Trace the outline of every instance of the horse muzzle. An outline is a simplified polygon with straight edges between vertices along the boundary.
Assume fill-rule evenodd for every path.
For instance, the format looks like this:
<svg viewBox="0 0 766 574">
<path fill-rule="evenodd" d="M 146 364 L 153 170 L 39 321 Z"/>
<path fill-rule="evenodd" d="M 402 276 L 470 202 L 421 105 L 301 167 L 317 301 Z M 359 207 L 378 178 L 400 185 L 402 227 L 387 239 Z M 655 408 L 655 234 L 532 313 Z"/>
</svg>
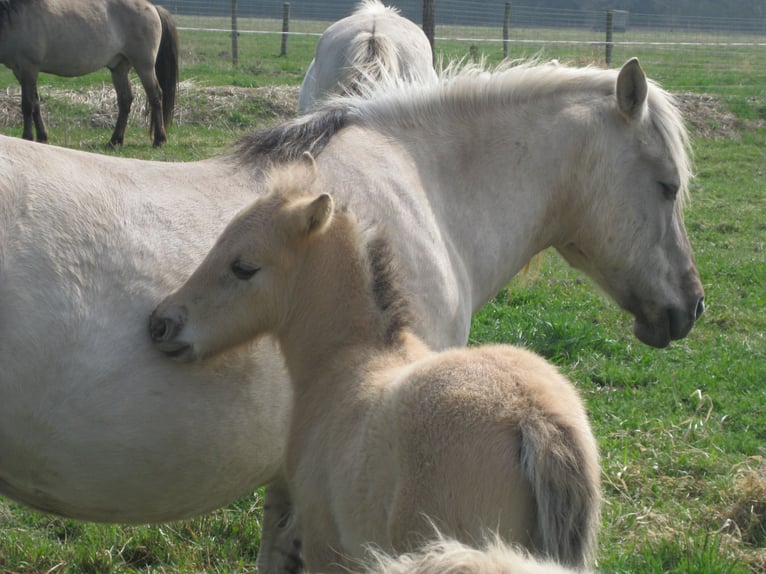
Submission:
<svg viewBox="0 0 766 574">
<path fill-rule="evenodd" d="M 704 296 L 700 296 L 690 308 L 671 307 L 660 312 L 654 320 L 649 320 L 640 314 L 635 314 L 634 331 L 635 336 L 643 343 L 656 348 L 666 348 L 671 341 L 685 338 L 705 311 Z"/>
</svg>

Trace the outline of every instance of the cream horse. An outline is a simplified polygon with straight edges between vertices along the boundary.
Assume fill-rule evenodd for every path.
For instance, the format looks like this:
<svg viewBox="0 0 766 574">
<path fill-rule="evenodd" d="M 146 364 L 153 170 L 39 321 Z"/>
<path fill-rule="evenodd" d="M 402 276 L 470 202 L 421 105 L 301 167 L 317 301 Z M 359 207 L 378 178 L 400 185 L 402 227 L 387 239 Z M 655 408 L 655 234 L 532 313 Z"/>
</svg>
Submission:
<svg viewBox="0 0 766 574">
<path fill-rule="evenodd" d="M 433 67 L 433 53 L 430 43 L 421 28 L 406 18 L 400 16 L 397 9 L 385 6 L 378 0 L 363 0 L 353 14 L 334 23 L 320 37 L 314 57 L 304 78 L 299 95 L 298 110 L 302 115 L 317 107 L 327 98 L 334 95 L 367 93 L 367 84 L 390 80 L 410 82 L 434 83 L 438 80 Z"/>
<path fill-rule="evenodd" d="M 162 301 L 150 318 L 150 335 L 160 351 L 182 362 L 213 357 L 267 334 L 274 335 L 285 358 L 293 389 L 292 419 L 286 452 L 285 475 L 298 519 L 305 563 L 309 572 L 345 572 L 369 559 L 364 546 L 371 544 L 391 553 L 413 550 L 438 527 L 443 534 L 474 544 L 495 530 L 502 539 L 572 567 L 585 567 L 595 545 L 600 505 L 598 452 L 584 407 L 573 385 L 540 356 L 514 346 L 490 346 L 434 352 L 412 331 L 385 234 L 377 230 L 361 234 L 352 215 L 337 209 L 316 178 L 311 156 L 305 163 L 285 166 L 270 175 L 272 192 L 241 211 L 229 224 L 204 260 L 181 287 Z"/>
<path fill-rule="evenodd" d="M 526 64 L 488 74 L 467 71 L 434 86 L 391 88 L 365 99 L 354 98 L 251 136 L 232 155 L 199 162 L 163 163 L 102 156 L 0 137 L 0 493 L 34 507 L 81 519 L 116 522 L 157 522 L 211 511 L 276 478 L 281 467 L 292 401 L 281 355 L 268 338 L 207 361 L 184 365 L 169 361 L 150 344 L 143 318 L 198 265 L 233 214 L 264 191 L 263 173 L 270 165 L 312 151 L 322 181 L 338 204 L 347 204 L 364 227 L 383 220 L 391 231 L 391 249 L 410 299 L 416 334 L 434 349 L 466 345 L 472 316 L 538 252 L 553 246 L 635 317 L 634 332 L 643 342 L 660 348 L 688 334 L 702 310 L 703 290 L 683 223 L 682 206 L 691 172 L 683 123 L 671 97 L 648 80 L 633 59 L 618 71 Z M 270 489 L 265 531 L 290 524 L 276 489 Z M 276 528 L 290 544 L 290 528 Z"/>
</svg>

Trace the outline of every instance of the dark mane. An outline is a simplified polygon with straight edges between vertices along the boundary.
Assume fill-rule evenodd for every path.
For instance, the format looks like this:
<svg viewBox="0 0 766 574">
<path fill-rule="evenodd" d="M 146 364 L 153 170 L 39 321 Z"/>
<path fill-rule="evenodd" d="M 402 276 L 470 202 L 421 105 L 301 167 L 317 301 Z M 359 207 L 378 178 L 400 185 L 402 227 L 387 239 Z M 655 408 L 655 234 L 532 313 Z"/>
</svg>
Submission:
<svg viewBox="0 0 766 574">
<path fill-rule="evenodd" d="M 17 11 L 19 6 L 23 3 L 23 0 L 0 0 L 0 32 L 2 32 L 3 27 L 11 22 L 11 14 Z"/>
<path fill-rule="evenodd" d="M 328 106 L 310 114 L 256 132 L 241 139 L 237 144 L 234 157 L 237 161 L 248 164 L 265 161 L 269 163 L 282 163 L 297 160 L 307 151 L 317 158 L 331 138 L 350 123 L 350 117 L 347 108 L 339 106 Z"/>
<path fill-rule="evenodd" d="M 371 275 L 372 291 L 375 303 L 387 320 L 385 334 L 385 339 L 388 344 L 394 344 L 402 330 L 410 326 L 412 322 L 411 314 L 409 306 L 399 287 L 399 275 L 396 268 L 394 256 L 389 242 L 383 235 L 378 235 L 367 244 L 367 252 Z"/>
</svg>

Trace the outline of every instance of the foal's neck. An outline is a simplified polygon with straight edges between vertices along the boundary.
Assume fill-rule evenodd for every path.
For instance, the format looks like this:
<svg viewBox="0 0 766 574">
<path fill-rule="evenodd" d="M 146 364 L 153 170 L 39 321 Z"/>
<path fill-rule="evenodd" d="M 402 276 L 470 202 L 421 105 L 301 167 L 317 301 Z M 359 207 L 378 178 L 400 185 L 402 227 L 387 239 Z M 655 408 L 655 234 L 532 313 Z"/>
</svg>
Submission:
<svg viewBox="0 0 766 574">
<path fill-rule="evenodd" d="M 319 237 L 311 241 L 294 279 L 289 312 L 286 320 L 277 334 L 296 391 L 300 392 L 303 385 L 312 385 L 320 373 L 331 373 L 340 368 L 346 373 L 400 346 L 402 326 L 397 307 L 400 302 L 374 292 L 379 289 L 390 289 L 390 285 L 376 285 L 373 255 L 360 246 L 354 224 L 344 215 L 337 215 L 332 226 Z"/>
</svg>

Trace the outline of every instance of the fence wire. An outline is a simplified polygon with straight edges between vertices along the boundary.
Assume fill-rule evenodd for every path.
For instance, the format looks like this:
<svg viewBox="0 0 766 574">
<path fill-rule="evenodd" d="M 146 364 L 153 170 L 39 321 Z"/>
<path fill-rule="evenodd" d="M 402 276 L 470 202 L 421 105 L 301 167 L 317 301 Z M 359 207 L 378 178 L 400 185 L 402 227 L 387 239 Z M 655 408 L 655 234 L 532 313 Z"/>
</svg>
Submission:
<svg viewBox="0 0 766 574">
<path fill-rule="evenodd" d="M 650 74 L 669 89 L 675 91 L 730 93 L 766 101 L 766 7 L 757 7 L 751 18 L 701 17 L 690 14 L 645 14 L 614 11 L 612 15 L 614 29 L 611 38 L 611 65 L 615 66 L 636 55 Z M 435 52 L 444 59 L 483 57 L 491 63 L 505 58 L 554 58 L 574 64 L 606 65 L 606 11 L 556 10 L 499 1 L 469 2 L 458 0 L 437 0 L 436 7 Z M 284 35 L 288 46 L 294 36 L 308 37 L 314 42 L 330 23 L 351 13 L 357 4 L 357 0 L 331 0 L 323 2 L 301 0 L 289 2 L 288 32 L 283 31 L 285 2 L 278 0 L 242 0 L 212 3 L 201 0 L 167 0 L 159 2 L 172 11 L 181 30 L 232 33 L 232 7 L 236 4 L 238 34 L 269 35 Z M 422 0 L 403 0 L 396 3 L 403 15 L 421 24 Z M 240 62 L 247 60 L 249 54 L 239 54 Z M 504 25 L 508 37 L 504 41 Z"/>
</svg>

